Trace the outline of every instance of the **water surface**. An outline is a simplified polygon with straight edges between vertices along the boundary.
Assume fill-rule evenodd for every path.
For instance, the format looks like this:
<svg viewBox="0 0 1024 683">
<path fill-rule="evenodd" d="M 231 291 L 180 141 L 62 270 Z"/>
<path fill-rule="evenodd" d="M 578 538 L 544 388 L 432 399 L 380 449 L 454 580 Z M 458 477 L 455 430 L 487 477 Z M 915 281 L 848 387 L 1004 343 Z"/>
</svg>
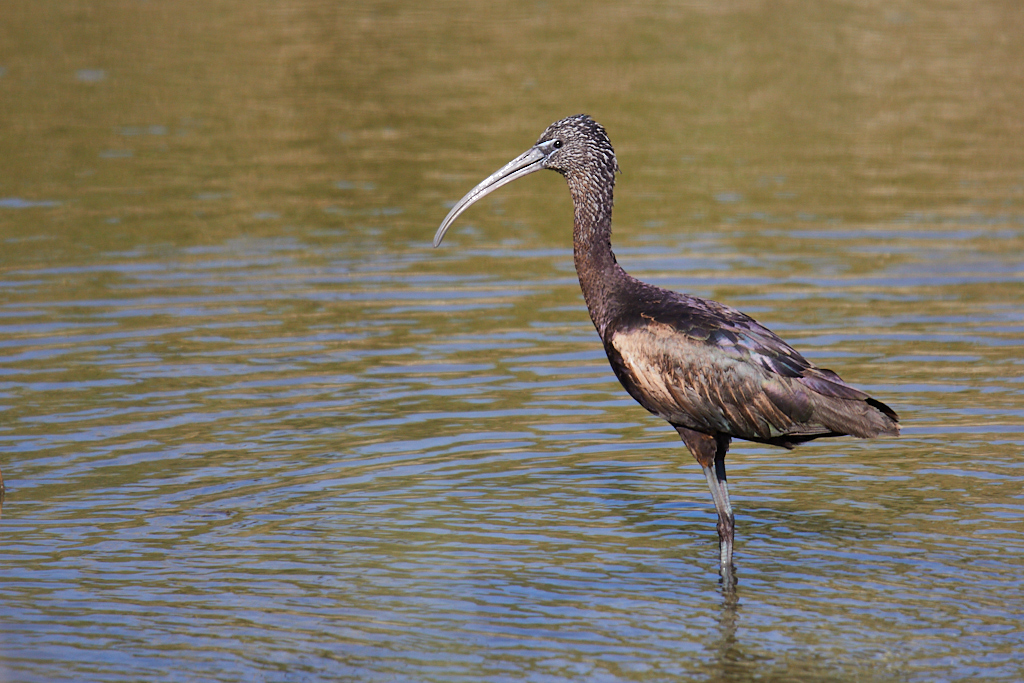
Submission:
<svg viewBox="0 0 1024 683">
<path fill-rule="evenodd" d="M 8 489 L 0 520 L 0 680 L 719 681 L 1016 681 L 1024 677 L 1020 568 L 1023 530 L 1024 158 L 1021 147 L 1024 14 L 1000 2 L 940 7 L 925 2 L 768 6 L 757 2 L 593 4 L 559 1 L 503 7 L 468 3 L 122 3 L 16 3 L 0 30 L 9 50 L 0 55 L 0 281 L 0 464 Z M 721 590 L 713 509 L 702 473 L 669 427 L 641 410 L 615 382 L 582 301 L 571 260 L 569 196 L 557 174 L 535 174 L 490 196 L 461 218 L 438 251 L 429 242 L 452 200 L 532 143 L 550 121 L 583 110 L 607 126 L 623 169 L 617 188 L 615 247 L 621 264 L 641 279 L 735 305 L 900 413 L 905 433 L 894 441 L 825 440 L 790 452 L 737 441 L 728 459 L 738 529 L 736 593 Z"/>
</svg>

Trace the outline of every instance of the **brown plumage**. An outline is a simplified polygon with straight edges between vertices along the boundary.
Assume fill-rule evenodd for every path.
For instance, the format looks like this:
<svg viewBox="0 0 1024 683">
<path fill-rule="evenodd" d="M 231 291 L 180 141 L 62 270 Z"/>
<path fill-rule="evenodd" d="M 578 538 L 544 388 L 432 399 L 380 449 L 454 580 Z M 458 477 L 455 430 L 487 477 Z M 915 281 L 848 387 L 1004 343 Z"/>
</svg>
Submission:
<svg viewBox="0 0 1024 683">
<path fill-rule="evenodd" d="M 574 204 L 574 260 L 586 304 L 616 376 L 630 395 L 649 411 L 671 423 L 704 471 L 719 515 L 720 565 L 723 573 L 731 572 L 735 520 L 729 499 L 724 460 L 732 437 L 788 448 L 816 438 L 850 435 L 863 438 L 899 434 L 898 416 L 889 407 L 848 384 L 832 371 L 815 366 L 780 338 L 745 314 L 719 303 L 662 289 L 633 278 L 617 264 L 610 242 L 614 183 L 619 164 L 604 128 L 583 114 L 552 123 L 532 148 L 484 180 L 457 203 L 439 227 L 433 243 L 437 246 L 454 220 L 470 205 L 506 183 L 545 167 L 565 176 Z"/>
</svg>

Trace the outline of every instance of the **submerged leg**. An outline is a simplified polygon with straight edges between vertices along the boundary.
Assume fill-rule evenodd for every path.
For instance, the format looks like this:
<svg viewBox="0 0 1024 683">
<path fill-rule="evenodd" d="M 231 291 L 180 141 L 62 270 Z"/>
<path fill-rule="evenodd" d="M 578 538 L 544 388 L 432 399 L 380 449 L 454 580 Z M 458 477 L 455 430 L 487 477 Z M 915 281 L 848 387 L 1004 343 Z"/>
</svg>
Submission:
<svg viewBox="0 0 1024 683">
<path fill-rule="evenodd" d="M 717 526 L 720 544 L 720 569 L 724 576 L 731 576 L 733 565 L 733 549 L 735 534 L 735 520 L 729 497 L 724 460 L 731 438 L 725 435 L 708 435 L 682 427 L 676 426 L 676 430 L 692 454 L 704 470 L 719 518 Z"/>
</svg>

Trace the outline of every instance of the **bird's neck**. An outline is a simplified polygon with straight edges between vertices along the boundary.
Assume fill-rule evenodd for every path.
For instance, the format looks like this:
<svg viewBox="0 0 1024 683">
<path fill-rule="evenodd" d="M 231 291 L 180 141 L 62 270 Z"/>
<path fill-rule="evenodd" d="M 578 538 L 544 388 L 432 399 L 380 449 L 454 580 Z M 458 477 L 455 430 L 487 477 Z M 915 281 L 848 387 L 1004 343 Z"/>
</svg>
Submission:
<svg viewBox="0 0 1024 683">
<path fill-rule="evenodd" d="M 618 294 L 629 277 L 617 263 L 611 247 L 611 218 L 613 202 L 614 172 L 605 174 L 586 174 L 583 180 L 567 176 L 574 207 L 574 261 L 582 291 L 591 317 L 599 333 L 603 338 L 608 325 L 617 313 Z"/>
</svg>

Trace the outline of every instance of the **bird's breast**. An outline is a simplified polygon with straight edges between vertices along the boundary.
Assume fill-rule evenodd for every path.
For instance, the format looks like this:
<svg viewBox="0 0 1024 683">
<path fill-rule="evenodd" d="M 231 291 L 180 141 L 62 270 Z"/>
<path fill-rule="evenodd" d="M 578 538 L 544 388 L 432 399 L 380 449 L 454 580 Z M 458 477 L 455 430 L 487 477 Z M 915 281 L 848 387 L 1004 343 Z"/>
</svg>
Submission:
<svg viewBox="0 0 1024 683">
<path fill-rule="evenodd" d="M 609 339 L 609 356 L 619 380 L 631 395 L 649 411 L 674 424 L 680 424 L 704 430 L 724 428 L 727 422 L 720 408 L 722 397 L 714 393 L 713 382 L 709 382 L 705 344 L 689 338 L 671 326 L 651 321 L 646 325 L 613 331 Z"/>
<path fill-rule="evenodd" d="M 652 406 L 660 406 L 669 405 L 674 402 L 673 385 L 679 381 L 666 368 L 666 357 L 658 342 L 664 340 L 647 329 L 614 332 L 611 337 L 611 343 L 618 355 L 624 368 L 628 372 L 626 379 L 636 386 L 626 388 L 646 407 L 654 412 Z M 642 398 L 637 398 L 638 393 Z"/>
</svg>

